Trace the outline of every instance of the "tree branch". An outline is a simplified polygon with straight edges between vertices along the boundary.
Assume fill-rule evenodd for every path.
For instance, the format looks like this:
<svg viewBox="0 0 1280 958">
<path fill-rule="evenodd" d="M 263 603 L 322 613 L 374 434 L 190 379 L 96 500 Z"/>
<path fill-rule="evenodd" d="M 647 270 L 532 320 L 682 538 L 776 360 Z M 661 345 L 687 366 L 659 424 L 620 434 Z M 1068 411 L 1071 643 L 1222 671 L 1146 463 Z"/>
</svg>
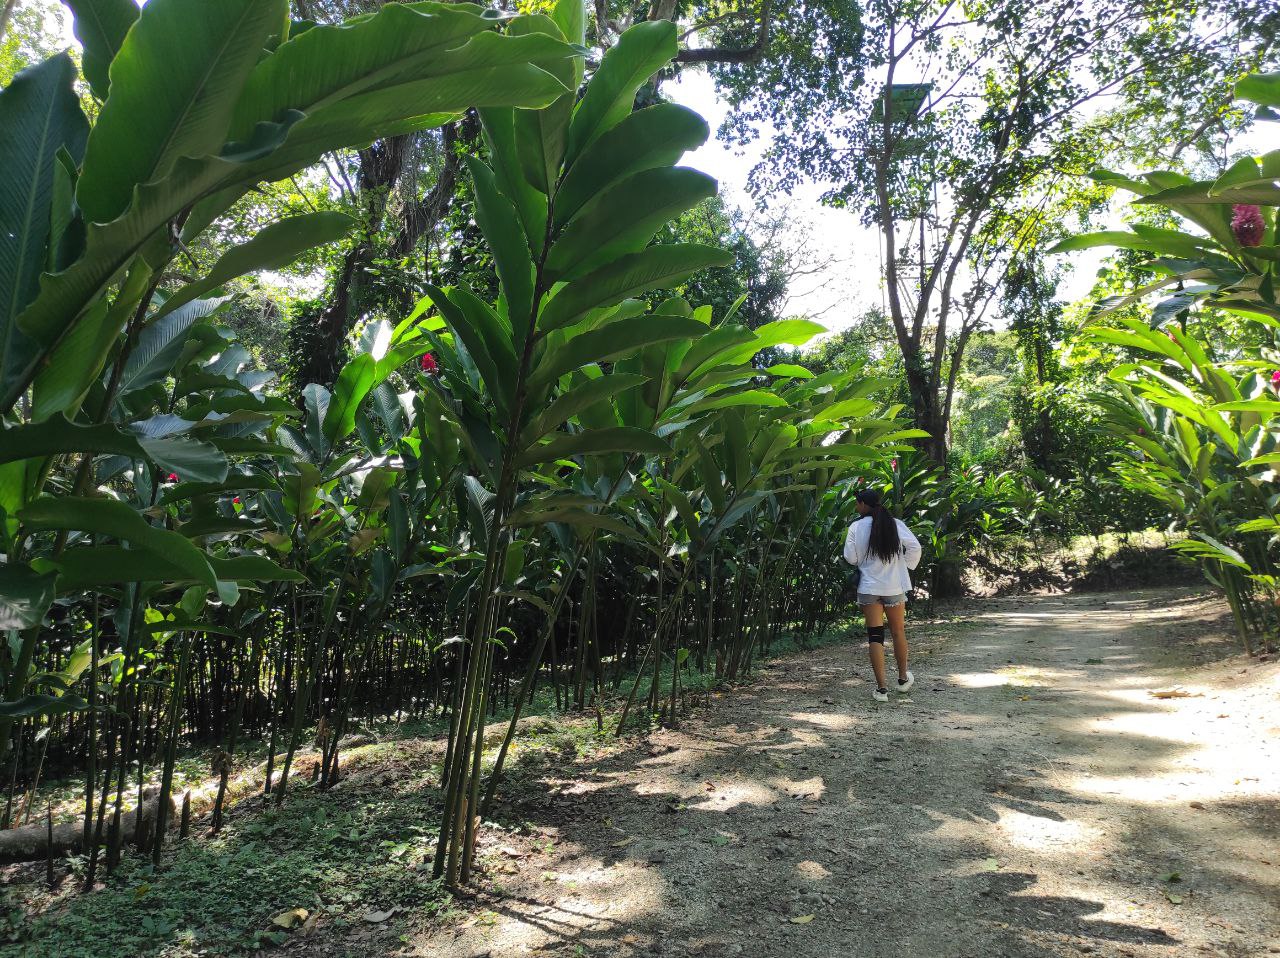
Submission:
<svg viewBox="0 0 1280 958">
<path fill-rule="evenodd" d="M 693 64 L 720 63 L 731 64 L 743 64 L 756 62 L 763 57 L 771 42 L 773 22 L 773 0 L 761 0 L 759 10 L 759 22 L 755 42 L 749 47 L 742 49 L 731 49 L 719 47 L 681 50 L 677 55 L 675 62 Z"/>
</svg>

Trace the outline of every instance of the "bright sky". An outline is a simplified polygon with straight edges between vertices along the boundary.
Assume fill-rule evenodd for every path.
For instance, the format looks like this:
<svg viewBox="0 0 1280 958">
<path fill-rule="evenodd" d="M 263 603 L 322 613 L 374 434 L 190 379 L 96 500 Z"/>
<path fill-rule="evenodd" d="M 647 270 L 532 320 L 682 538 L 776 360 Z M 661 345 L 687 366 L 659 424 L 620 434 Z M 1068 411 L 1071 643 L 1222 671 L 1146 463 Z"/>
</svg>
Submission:
<svg viewBox="0 0 1280 958">
<path fill-rule="evenodd" d="M 874 231 L 861 227 L 854 213 L 824 207 L 819 200 L 825 185 L 809 182 L 789 197 L 784 194 L 769 198 L 770 205 L 784 204 L 796 218 L 796 232 L 806 231 L 813 237 L 807 248 L 817 273 L 795 280 L 787 307 L 792 315 L 807 315 L 835 330 L 849 325 L 857 314 L 882 300 L 880 244 Z M 663 85 L 663 93 L 703 115 L 710 124 L 714 135 L 700 150 L 686 156 L 683 162 L 713 175 L 720 181 L 722 194 L 731 205 L 752 209 L 756 201 L 747 191 L 747 179 L 771 133 L 767 130 L 745 153 L 737 152 L 715 136 L 730 107 L 717 96 L 712 79 L 705 72 L 685 70 L 678 82 Z"/>
<path fill-rule="evenodd" d="M 785 203 L 801 229 L 807 229 L 815 239 L 808 248 L 816 274 L 799 279 L 793 286 L 787 307 L 790 314 L 811 317 L 834 331 L 846 327 L 869 306 L 884 304 L 881 270 L 882 255 L 878 233 L 861 225 L 856 213 L 828 208 L 819 202 L 827 184 L 807 183 L 790 196 L 769 197 L 769 203 Z M 697 152 L 687 155 L 683 162 L 719 178 L 722 194 L 731 204 L 750 210 L 756 202 L 747 190 L 748 177 L 771 133 L 767 131 L 743 153 L 714 136 Z M 729 105 L 719 98 L 710 77 L 705 72 L 685 71 L 678 82 L 664 85 L 664 94 L 701 113 L 716 131 L 729 111 Z M 1060 288 L 1064 299 L 1073 300 L 1087 295 L 1105 252 L 1073 253 L 1073 269 Z"/>
</svg>

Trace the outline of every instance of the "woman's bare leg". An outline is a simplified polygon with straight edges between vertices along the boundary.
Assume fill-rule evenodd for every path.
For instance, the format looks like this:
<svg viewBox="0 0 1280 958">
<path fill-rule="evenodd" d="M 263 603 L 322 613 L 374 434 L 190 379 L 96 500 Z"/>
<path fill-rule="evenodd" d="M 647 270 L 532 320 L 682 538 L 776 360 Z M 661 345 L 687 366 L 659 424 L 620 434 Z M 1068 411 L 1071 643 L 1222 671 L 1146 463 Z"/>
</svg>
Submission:
<svg viewBox="0 0 1280 958">
<path fill-rule="evenodd" d="M 905 632 L 905 612 L 906 608 L 905 603 L 883 609 L 887 620 L 889 630 L 892 636 L 894 655 L 898 671 L 899 677 L 905 681 L 908 668 L 908 645 Z"/>
<path fill-rule="evenodd" d="M 887 679 L 885 661 L 885 651 L 883 643 L 875 642 L 868 642 L 869 655 L 878 688 L 883 689 L 887 688 Z M 860 606 L 867 627 L 876 627 L 884 625 L 885 610 L 880 603 Z"/>
</svg>

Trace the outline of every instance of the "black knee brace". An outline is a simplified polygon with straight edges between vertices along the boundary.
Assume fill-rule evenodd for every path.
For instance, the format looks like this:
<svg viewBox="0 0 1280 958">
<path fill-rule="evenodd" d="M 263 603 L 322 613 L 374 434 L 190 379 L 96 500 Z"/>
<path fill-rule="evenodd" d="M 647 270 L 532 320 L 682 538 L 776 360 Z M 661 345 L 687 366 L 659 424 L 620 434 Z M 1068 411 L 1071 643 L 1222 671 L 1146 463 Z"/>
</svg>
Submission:
<svg viewBox="0 0 1280 958">
<path fill-rule="evenodd" d="M 883 645 L 885 644 L 886 627 L 883 624 L 878 626 L 867 626 L 868 643 L 877 643 Z"/>
</svg>

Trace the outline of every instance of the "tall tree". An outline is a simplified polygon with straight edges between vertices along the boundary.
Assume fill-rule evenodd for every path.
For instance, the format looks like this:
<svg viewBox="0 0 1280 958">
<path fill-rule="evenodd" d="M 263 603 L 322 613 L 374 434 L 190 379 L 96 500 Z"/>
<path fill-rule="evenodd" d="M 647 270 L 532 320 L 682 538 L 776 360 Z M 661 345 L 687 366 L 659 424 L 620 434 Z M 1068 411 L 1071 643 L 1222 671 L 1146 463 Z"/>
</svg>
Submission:
<svg viewBox="0 0 1280 958">
<path fill-rule="evenodd" d="M 1006 0 L 971 9 L 946 0 L 873 0 L 859 12 L 848 12 L 841 35 L 858 32 L 865 38 L 865 56 L 835 95 L 816 98 L 756 66 L 714 71 L 736 111 L 727 123 L 730 138 L 751 138 L 765 121 L 775 130 L 764 160 L 752 176 L 753 189 L 763 198 L 812 177 L 831 183 L 826 201 L 858 212 L 880 235 L 888 310 L 904 362 L 916 423 L 931 434 L 924 448 L 935 461 L 945 460 L 952 403 L 964 350 L 975 331 L 982 327 L 1009 271 L 1054 225 L 1066 206 L 1094 203 L 1096 195 L 1070 195 L 1063 178 L 1097 165 L 1141 111 L 1109 108 L 1110 99 L 1138 89 L 1138 79 L 1166 72 L 1183 86 L 1168 92 L 1182 102 L 1222 117 L 1218 85 L 1206 98 L 1194 89 L 1206 74 L 1227 83 L 1271 58 L 1271 43 L 1257 27 L 1262 14 L 1231 0 L 1209 0 L 1173 8 L 1156 0 L 1053 0 L 1033 6 Z M 1182 135 L 1197 119 L 1170 125 L 1170 135 Z"/>
</svg>

